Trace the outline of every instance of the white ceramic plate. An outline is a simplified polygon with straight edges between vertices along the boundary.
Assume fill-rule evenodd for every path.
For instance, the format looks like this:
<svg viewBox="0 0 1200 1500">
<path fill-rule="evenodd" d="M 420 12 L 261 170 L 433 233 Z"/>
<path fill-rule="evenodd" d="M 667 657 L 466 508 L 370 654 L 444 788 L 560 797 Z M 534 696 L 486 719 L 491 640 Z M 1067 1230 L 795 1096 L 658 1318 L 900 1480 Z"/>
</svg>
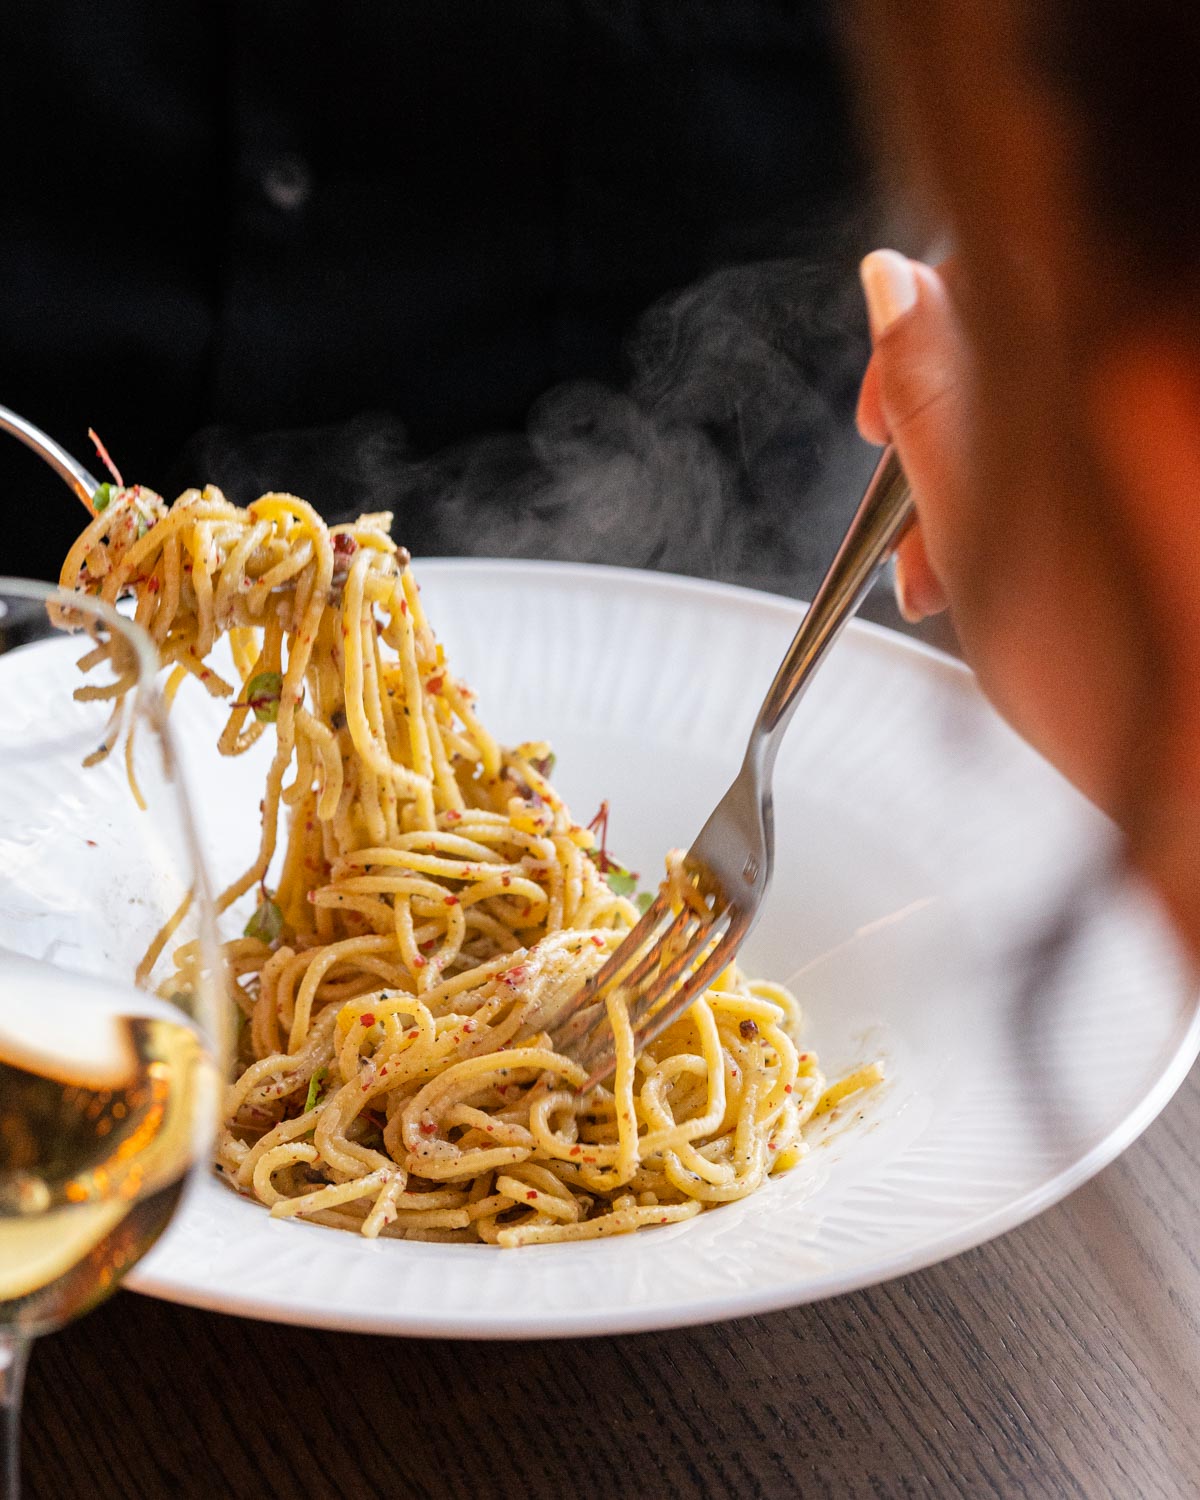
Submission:
<svg viewBox="0 0 1200 1500">
<path fill-rule="evenodd" d="M 519 1249 L 366 1241 L 323 1227 L 276 1221 L 214 1180 L 200 1181 L 180 1217 L 128 1285 L 170 1299 L 272 1320 L 409 1335 L 490 1338 L 616 1333 L 722 1319 L 830 1296 L 936 1262 L 1027 1220 L 1101 1168 L 1145 1128 L 1181 1081 L 1200 1046 L 1197 1003 L 1151 903 L 1128 888 L 1100 892 L 1053 970 L 1030 961 L 1033 946 L 1082 881 L 1100 880 L 1110 850 L 1107 825 L 993 717 L 963 669 L 892 634 L 856 624 L 837 648 L 795 719 L 776 774 L 777 868 L 766 912 L 743 957 L 749 971 L 790 982 L 806 1004 L 810 1040 L 830 1073 L 881 1056 L 888 1081 L 830 1124 L 804 1164 L 750 1198 L 681 1224 L 614 1240 Z M 607 796 L 613 808 L 613 847 L 652 880 L 668 847 L 687 844 L 735 772 L 754 711 L 802 613 L 791 601 L 699 582 L 585 566 L 429 560 L 418 566 L 428 612 L 456 670 L 475 686 L 486 722 L 505 741 L 548 737 L 558 750 L 557 783 L 584 818 Z M 177 703 L 205 840 L 221 880 L 242 869 L 255 842 L 261 764 L 217 761 L 211 709 L 193 691 Z"/>
</svg>

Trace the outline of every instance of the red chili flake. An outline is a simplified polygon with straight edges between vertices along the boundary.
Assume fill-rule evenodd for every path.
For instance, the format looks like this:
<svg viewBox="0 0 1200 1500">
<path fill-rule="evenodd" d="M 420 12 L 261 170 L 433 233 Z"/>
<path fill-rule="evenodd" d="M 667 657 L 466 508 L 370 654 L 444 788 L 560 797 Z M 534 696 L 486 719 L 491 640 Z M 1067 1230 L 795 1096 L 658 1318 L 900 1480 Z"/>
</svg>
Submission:
<svg viewBox="0 0 1200 1500">
<path fill-rule="evenodd" d="M 464 1024 L 463 1031 L 467 1033 L 471 1033 L 475 1031 L 476 1027 L 476 1022 L 472 1019 L 468 1019 Z"/>
<path fill-rule="evenodd" d="M 507 874 L 502 877 L 502 885 L 507 888 L 511 886 L 511 877 Z"/>
<path fill-rule="evenodd" d="M 450 810 L 445 815 L 447 822 L 453 822 L 460 821 L 462 817 L 462 814 L 456 810 Z"/>
<path fill-rule="evenodd" d="M 432 693 L 437 693 L 441 691 L 445 681 L 445 673 L 433 675 L 426 683 L 426 691 Z"/>
<path fill-rule="evenodd" d="M 336 557 L 347 558 L 354 554 L 359 547 L 354 538 L 343 532 L 335 535 L 332 540 L 332 549 Z"/>
<path fill-rule="evenodd" d="M 150 578 L 147 586 L 148 592 L 155 593 L 159 590 L 159 581 L 156 575 Z"/>
<path fill-rule="evenodd" d="M 577 1145 L 571 1148 L 569 1155 L 573 1157 L 581 1154 L 581 1147 Z"/>
<path fill-rule="evenodd" d="M 376 1015 L 372 1012 L 362 1013 L 359 1019 L 364 1028 L 368 1028 L 372 1026 L 376 1023 Z"/>
<path fill-rule="evenodd" d="M 419 1028 L 411 1028 L 406 1034 L 407 1037 L 412 1038 L 416 1038 L 419 1034 Z"/>
<path fill-rule="evenodd" d="M 400 611 L 402 615 L 406 615 L 408 611 L 407 601 L 403 598 L 400 603 Z"/>
<path fill-rule="evenodd" d="M 420 968 L 426 967 L 427 959 L 419 956 L 414 961 L 414 966 Z"/>
<path fill-rule="evenodd" d="M 430 1121 L 420 1123 L 420 1132 L 425 1135 L 432 1135 L 436 1133 L 437 1127 L 435 1123 Z"/>
<path fill-rule="evenodd" d="M 805 1052 L 798 1055 L 798 1062 L 805 1062 L 809 1060 L 809 1054 Z"/>
<path fill-rule="evenodd" d="M 659 1223 L 662 1224 L 669 1222 L 668 1217 L 663 1216 L 659 1218 Z"/>
<path fill-rule="evenodd" d="M 754 1020 L 747 1018 L 739 1023 L 739 1032 L 744 1039 L 749 1040 L 758 1034 L 759 1028 Z"/>
<path fill-rule="evenodd" d="M 594 1164 L 597 1160 L 595 1156 L 584 1156 L 583 1159 L 584 1163 Z"/>
<path fill-rule="evenodd" d="M 455 906 L 459 904 L 458 898 L 452 895 L 445 898 L 445 904 L 448 906 Z"/>
<path fill-rule="evenodd" d="M 90 847 L 95 848 L 99 846 L 96 841 L 92 839 L 87 839 L 86 844 Z"/>
<path fill-rule="evenodd" d="M 591 939 L 592 944 L 598 947 L 604 947 L 604 941 L 601 937 L 593 935 Z"/>
<path fill-rule="evenodd" d="M 491 1123 L 486 1126 L 486 1131 L 490 1133 L 494 1131 L 494 1127 Z"/>
<path fill-rule="evenodd" d="M 536 1190 L 530 1190 L 526 1195 L 527 1201 L 537 1200 L 538 1194 Z"/>
<path fill-rule="evenodd" d="M 791 1094 L 793 1091 L 793 1086 L 789 1084 L 785 1086 L 784 1092 L 787 1094 Z"/>
<path fill-rule="evenodd" d="M 776 1144 L 773 1140 L 768 1143 L 768 1148 L 770 1151 L 774 1151 L 777 1149 Z"/>
</svg>

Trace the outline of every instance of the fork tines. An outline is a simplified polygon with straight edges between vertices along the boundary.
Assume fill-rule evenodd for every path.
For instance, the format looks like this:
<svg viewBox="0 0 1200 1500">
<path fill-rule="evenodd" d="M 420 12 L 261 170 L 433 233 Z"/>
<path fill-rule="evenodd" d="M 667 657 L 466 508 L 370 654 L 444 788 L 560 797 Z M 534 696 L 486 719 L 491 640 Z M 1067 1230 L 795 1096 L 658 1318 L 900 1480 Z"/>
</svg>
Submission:
<svg viewBox="0 0 1200 1500">
<path fill-rule="evenodd" d="M 580 990 L 565 1018 L 555 1028 L 555 1046 L 581 1064 L 589 1073 L 583 1092 L 605 1079 L 615 1066 L 615 1044 L 607 1013 L 609 999 L 618 993 L 624 996 L 637 1050 L 641 1049 L 672 1023 L 717 975 L 731 957 L 728 945 L 732 922 L 729 906 L 717 905 L 704 914 L 689 905 L 675 915 L 661 892 L 606 963 Z"/>
</svg>

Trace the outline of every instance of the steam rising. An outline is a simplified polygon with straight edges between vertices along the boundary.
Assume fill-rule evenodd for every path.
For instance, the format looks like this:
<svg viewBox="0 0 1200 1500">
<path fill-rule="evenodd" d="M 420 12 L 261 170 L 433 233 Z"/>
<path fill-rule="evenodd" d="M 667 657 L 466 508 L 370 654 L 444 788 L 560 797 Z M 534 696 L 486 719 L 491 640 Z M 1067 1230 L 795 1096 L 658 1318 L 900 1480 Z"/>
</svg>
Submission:
<svg viewBox="0 0 1200 1500">
<path fill-rule="evenodd" d="M 191 472 L 209 474 L 242 504 L 268 488 L 291 488 L 314 500 L 328 515 L 377 509 L 396 511 L 395 536 L 415 552 L 565 559 L 642 567 L 735 580 L 790 592 L 808 592 L 836 545 L 874 458 L 853 434 L 852 407 L 867 355 L 867 339 L 852 259 L 818 264 L 786 258 L 726 268 L 652 308 L 638 323 L 627 348 L 630 380 L 622 391 L 594 381 L 570 381 L 536 403 L 525 431 L 476 438 L 429 458 L 415 458 L 395 417 L 373 413 L 333 427 L 240 440 L 227 429 L 209 429 L 187 454 Z"/>
</svg>

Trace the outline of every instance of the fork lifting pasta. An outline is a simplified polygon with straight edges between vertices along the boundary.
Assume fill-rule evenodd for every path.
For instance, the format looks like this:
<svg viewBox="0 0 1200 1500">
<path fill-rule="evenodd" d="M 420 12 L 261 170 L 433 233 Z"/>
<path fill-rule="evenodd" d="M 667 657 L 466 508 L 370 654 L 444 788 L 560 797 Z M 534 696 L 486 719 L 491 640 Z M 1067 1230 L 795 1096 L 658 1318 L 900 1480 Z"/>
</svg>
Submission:
<svg viewBox="0 0 1200 1500">
<path fill-rule="evenodd" d="M 550 783 L 547 745 L 498 746 L 478 719 L 471 691 L 452 674 L 425 617 L 406 553 L 392 542 L 386 513 L 329 528 L 310 505 L 287 494 L 269 494 L 241 510 L 214 488 L 187 491 L 171 506 L 143 487 L 102 486 L 95 516 L 67 555 L 60 582 L 113 601 L 129 592 L 169 671 L 168 702 L 187 676 L 230 707 L 218 748 L 239 755 L 273 726 L 275 745 L 264 792 L 259 850 L 244 874 L 218 898 L 222 912 L 258 887 L 260 902 L 243 935 L 225 946 L 243 1022 L 216 1153 L 219 1171 L 279 1217 L 299 1217 L 373 1236 L 482 1241 L 507 1246 L 601 1237 L 682 1219 L 752 1192 L 802 1156 L 806 1121 L 880 1075 L 872 1065 L 827 1090 L 815 1056 L 798 1045 L 799 1007 L 786 989 L 729 971 L 639 1057 L 620 1001 L 609 1007 L 619 1059 L 612 1085 L 578 1094 L 584 1071 L 553 1049 L 537 1018 L 594 973 L 639 917 L 590 830 L 576 823 Z M 79 689 L 118 704 L 132 683 L 119 675 L 111 686 Z M 227 637 L 234 669 L 227 680 L 213 666 L 210 653 Z M 276 889 L 267 891 L 282 824 L 285 836 Z M 108 655 L 100 644 L 83 661 L 92 668 Z"/>
</svg>

